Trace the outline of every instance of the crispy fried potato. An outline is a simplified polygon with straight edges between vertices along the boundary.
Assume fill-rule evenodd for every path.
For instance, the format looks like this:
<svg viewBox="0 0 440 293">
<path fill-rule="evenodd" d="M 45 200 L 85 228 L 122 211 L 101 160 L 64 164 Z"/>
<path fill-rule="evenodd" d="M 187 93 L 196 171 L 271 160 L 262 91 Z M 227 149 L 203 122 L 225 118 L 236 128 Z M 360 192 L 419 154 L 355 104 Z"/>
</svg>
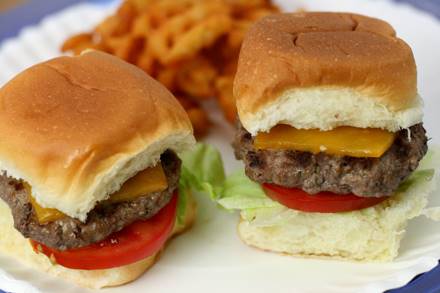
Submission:
<svg viewBox="0 0 440 293">
<path fill-rule="evenodd" d="M 93 41 L 93 35 L 90 33 L 80 33 L 82 34 L 75 35 L 66 40 L 63 44 L 61 49 L 63 52 L 68 51 L 72 51 L 76 55 L 80 54 L 84 49 L 91 48 L 94 46 Z"/>
<path fill-rule="evenodd" d="M 102 21 L 92 32 L 75 35 L 64 41 L 61 51 L 79 54 L 87 48 L 102 50 L 136 65 L 165 85 L 177 98 L 187 112 L 193 124 L 195 132 L 199 137 L 207 132 L 209 127 L 208 115 L 201 106 L 201 102 L 212 97 L 216 97 L 228 121 L 234 122 L 236 118 L 235 102 L 232 91 L 233 78 L 235 74 L 241 44 L 250 26 L 259 18 L 280 11 L 268 0 L 125 0 L 114 14 Z"/>
<path fill-rule="evenodd" d="M 232 24 L 231 18 L 229 17 L 227 8 L 222 1 L 204 1 L 185 12 L 172 17 L 165 21 L 161 27 L 151 35 L 151 39 L 150 44 L 152 51 L 162 64 L 175 64 L 179 62 L 195 56 L 202 49 L 211 45 L 216 41 L 218 37 L 227 32 Z"/>
<path fill-rule="evenodd" d="M 227 76 L 223 76 L 218 78 L 215 85 L 216 86 L 217 94 L 219 98 L 219 104 L 224 113 L 227 120 L 232 123 L 235 123 L 237 114 L 236 105 L 232 90 L 233 80 L 234 79 L 232 75 Z"/>
<path fill-rule="evenodd" d="M 210 123 L 209 119 L 206 113 L 202 108 L 198 107 L 196 108 L 191 108 L 187 110 L 188 115 L 192 123 L 194 130 L 195 136 L 199 137 L 203 136 L 208 132 Z"/>
<path fill-rule="evenodd" d="M 186 94 L 192 97 L 203 99 L 211 98 L 215 95 L 215 91 L 214 86 L 217 75 L 217 71 L 209 61 L 205 58 L 200 57 L 196 59 L 191 60 L 180 66 L 180 68 L 177 74 L 177 84 L 180 90 Z"/>
<path fill-rule="evenodd" d="M 176 77 L 178 73 L 178 67 L 160 67 L 160 71 L 159 69 L 154 77 L 171 91 L 173 92 L 176 91 Z"/>
</svg>

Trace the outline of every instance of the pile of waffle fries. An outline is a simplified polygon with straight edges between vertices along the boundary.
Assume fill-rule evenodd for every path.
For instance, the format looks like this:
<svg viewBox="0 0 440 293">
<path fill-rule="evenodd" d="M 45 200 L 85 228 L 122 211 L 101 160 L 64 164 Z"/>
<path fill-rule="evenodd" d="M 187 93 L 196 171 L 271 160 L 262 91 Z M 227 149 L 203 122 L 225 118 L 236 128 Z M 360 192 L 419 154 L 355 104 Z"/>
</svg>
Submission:
<svg viewBox="0 0 440 293">
<path fill-rule="evenodd" d="M 268 0 L 125 0 L 113 15 L 106 18 L 91 32 L 78 34 L 67 39 L 62 47 L 62 51 L 77 54 L 88 48 L 100 50 L 113 54 L 139 67 L 163 84 L 176 96 L 188 113 L 197 135 L 201 136 L 207 132 L 210 124 L 207 114 L 201 106 L 201 102 L 208 99 L 216 98 L 227 119 L 231 122 L 235 121 L 236 111 L 232 91 L 232 84 L 236 68 L 240 47 L 245 34 L 251 24 L 260 18 L 280 10 Z"/>
</svg>

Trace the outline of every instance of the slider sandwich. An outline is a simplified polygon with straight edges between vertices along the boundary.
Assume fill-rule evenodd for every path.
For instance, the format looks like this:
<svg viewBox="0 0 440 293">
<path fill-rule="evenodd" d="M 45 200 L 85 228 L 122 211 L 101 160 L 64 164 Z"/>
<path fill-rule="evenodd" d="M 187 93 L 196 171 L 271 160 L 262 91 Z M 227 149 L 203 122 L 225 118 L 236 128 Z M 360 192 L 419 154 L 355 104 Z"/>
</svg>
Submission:
<svg viewBox="0 0 440 293">
<path fill-rule="evenodd" d="M 0 252 L 24 262 L 37 269 L 74 282 L 82 286 L 96 288 L 120 285 L 136 279 L 152 265 L 169 239 L 192 224 L 195 204 L 178 189 L 181 162 L 176 153 L 186 150 L 195 143 L 191 124 L 184 110 L 168 90 L 139 69 L 113 56 L 95 51 L 89 51 L 77 57 L 60 57 L 36 65 L 20 73 L 0 89 L 0 167 L 2 171 L 0 178 Z"/>
<path fill-rule="evenodd" d="M 238 231 L 244 242 L 260 249 L 304 256 L 319 256 L 362 261 L 388 261 L 397 256 L 399 245 L 408 220 L 421 214 L 427 202 L 427 192 L 413 193 L 416 180 L 413 173 L 427 152 L 427 139 L 423 125 L 422 101 L 417 91 L 416 66 L 411 48 L 397 36 L 392 26 L 382 20 L 349 13 L 295 13 L 269 16 L 256 23 L 249 31 L 242 45 L 234 87 L 239 119 L 234 145 L 236 157 L 244 162 L 246 175 L 264 189 L 264 196 L 253 201 L 256 205 L 249 205 L 251 199 L 241 200 L 240 204 L 248 204 L 247 208 L 242 210 Z M 233 195 L 223 201 L 223 205 L 231 207 Z"/>
</svg>

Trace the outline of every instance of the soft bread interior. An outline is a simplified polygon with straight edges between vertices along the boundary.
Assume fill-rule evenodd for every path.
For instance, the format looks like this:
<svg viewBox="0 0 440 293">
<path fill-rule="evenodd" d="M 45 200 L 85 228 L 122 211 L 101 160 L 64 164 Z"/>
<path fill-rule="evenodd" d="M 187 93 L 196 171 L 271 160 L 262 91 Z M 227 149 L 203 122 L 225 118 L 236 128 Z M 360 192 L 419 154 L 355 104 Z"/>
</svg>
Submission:
<svg viewBox="0 0 440 293">
<path fill-rule="evenodd" d="M 350 126 L 362 128 L 379 128 L 394 132 L 411 126 L 421 122 L 423 117 L 423 106 L 421 98 L 417 98 L 415 103 L 409 108 L 398 111 L 394 111 L 379 102 L 373 97 L 367 96 L 354 88 L 316 87 L 303 89 L 292 89 L 284 92 L 277 99 L 253 113 L 244 112 L 239 114 L 241 121 L 246 130 L 254 136 L 259 132 L 266 132 L 278 124 L 287 124 L 299 129 L 313 129 L 330 130 L 339 126 Z"/>
<path fill-rule="evenodd" d="M 65 268 L 59 265 L 52 264 L 48 258 L 42 254 L 36 254 L 29 243 L 18 231 L 13 228 L 13 219 L 9 207 L 0 199 L 0 232 L 2 236 L 0 239 L 0 253 L 14 258 L 21 262 L 25 265 L 35 269 L 77 284 L 78 286 L 96 289 L 121 285 L 132 281 L 138 278 L 154 264 L 158 259 L 163 249 L 154 255 L 140 261 L 123 267 L 101 270 L 74 270 Z M 188 197 L 187 206 L 183 223 L 179 225 L 177 223 L 170 238 L 184 231 L 191 226 L 194 220 L 196 207 L 195 202 L 190 195 Z"/>
<path fill-rule="evenodd" d="M 407 221 L 422 214 L 427 203 L 429 193 L 435 189 L 435 179 L 420 188 L 412 187 L 408 190 L 395 196 L 376 206 L 358 211 L 342 213 L 309 213 L 297 211 L 283 207 L 275 208 L 261 208 L 251 212 L 251 216 L 242 212 L 238 229 L 240 237 L 246 244 L 260 249 L 300 256 L 327 257 L 346 260 L 359 261 L 391 261 L 397 256 L 401 240 L 405 233 Z"/>
<path fill-rule="evenodd" d="M 394 132 L 401 128 L 406 128 L 420 122 L 422 117 L 420 100 L 417 89 L 417 74 L 416 65 L 411 48 L 401 39 L 396 36 L 396 32 L 390 24 L 382 20 L 352 13 L 316 12 L 275 14 L 261 19 L 252 26 L 246 35 L 241 48 L 233 89 L 240 120 L 245 128 L 253 135 L 267 130 L 279 123 L 285 123 L 301 129 L 319 128 L 325 131 L 341 125 L 359 127 L 378 127 Z"/>
</svg>

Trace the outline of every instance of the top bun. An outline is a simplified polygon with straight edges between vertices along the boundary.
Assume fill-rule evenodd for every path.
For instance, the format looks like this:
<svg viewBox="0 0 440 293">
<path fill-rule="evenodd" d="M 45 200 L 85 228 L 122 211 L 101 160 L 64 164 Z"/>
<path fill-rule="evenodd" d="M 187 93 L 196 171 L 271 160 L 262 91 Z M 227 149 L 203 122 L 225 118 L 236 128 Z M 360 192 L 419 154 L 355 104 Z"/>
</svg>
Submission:
<svg viewBox="0 0 440 293">
<path fill-rule="evenodd" d="M 36 65 L 19 74 L 0 90 L 0 168 L 10 176 L 27 181 L 32 187 L 32 192 L 38 203 L 45 207 L 55 208 L 70 216 L 85 221 L 88 212 L 100 201 L 105 200 L 112 193 L 118 190 L 123 183 L 138 172 L 158 163 L 161 154 L 168 148 L 178 152 L 190 147 L 194 142 L 191 123 L 184 109 L 166 88 L 138 68 L 110 55 L 94 51 L 89 51 L 77 57 L 60 57 Z"/>
<path fill-rule="evenodd" d="M 393 28 L 384 21 L 359 15 L 346 13 L 294 13 L 268 16 L 256 23 L 247 33 L 241 49 L 238 67 L 234 83 L 234 94 L 240 119 L 244 127 L 253 135 L 267 131 L 278 123 L 288 124 L 296 128 L 329 130 L 344 125 L 364 128 L 371 127 L 386 129 L 394 132 L 418 123 L 422 120 L 422 104 L 417 92 L 416 67 L 412 51 L 406 43 L 397 37 Z"/>
</svg>

